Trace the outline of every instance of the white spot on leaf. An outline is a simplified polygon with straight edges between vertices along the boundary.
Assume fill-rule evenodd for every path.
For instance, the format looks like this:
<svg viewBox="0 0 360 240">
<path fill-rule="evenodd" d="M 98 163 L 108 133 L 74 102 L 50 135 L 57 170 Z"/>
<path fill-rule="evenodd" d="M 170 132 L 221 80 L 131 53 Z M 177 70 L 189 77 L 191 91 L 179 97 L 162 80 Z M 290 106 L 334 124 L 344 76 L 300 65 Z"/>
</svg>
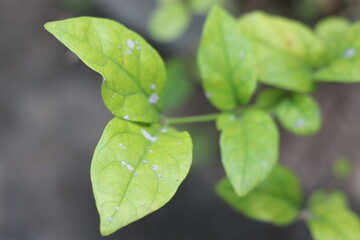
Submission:
<svg viewBox="0 0 360 240">
<path fill-rule="evenodd" d="M 124 118 L 126 120 L 130 120 L 130 117 L 127 115 L 125 115 Z"/>
<path fill-rule="evenodd" d="M 158 140 L 157 137 L 154 137 L 149 134 L 146 130 L 142 129 L 141 130 L 141 131 L 146 139 L 152 142 L 156 142 Z"/>
<path fill-rule="evenodd" d="M 242 60 L 243 59 L 246 57 L 246 53 L 242 52 L 239 54 L 239 56 Z"/>
<path fill-rule="evenodd" d="M 126 148 L 122 143 L 118 143 L 119 147 L 123 148 L 121 149 L 126 149 Z"/>
<path fill-rule="evenodd" d="M 143 160 L 143 164 L 147 164 L 147 160 Z"/>
<path fill-rule="evenodd" d="M 132 54 L 132 50 L 131 49 L 127 49 L 126 52 L 127 55 L 131 55 Z"/>
<path fill-rule="evenodd" d="M 113 220 L 110 216 L 107 220 L 110 222 L 114 221 Z"/>
<path fill-rule="evenodd" d="M 233 121 L 236 119 L 234 115 L 230 115 L 228 118 L 228 120 Z"/>
<path fill-rule="evenodd" d="M 156 89 L 156 84 L 151 84 L 150 87 L 153 91 L 154 90 Z"/>
<path fill-rule="evenodd" d="M 133 49 L 135 46 L 135 42 L 134 44 L 133 40 L 129 39 L 128 41 L 127 39 L 127 44 L 129 48 Z"/>
<path fill-rule="evenodd" d="M 160 132 L 165 133 L 169 130 L 165 128 L 162 128 L 160 131 Z"/>
<path fill-rule="evenodd" d="M 305 123 L 306 123 L 304 119 L 299 119 L 298 121 L 297 119 L 296 126 L 297 128 L 301 128 L 304 127 Z"/>
<path fill-rule="evenodd" d="M 133 172 L 134 170 L 132 166 L 128 164 L 126 166 L 129 171 Z"/>
<path fill-rule="evenodd" d="M 152 170 L 157 170 L 158 168 L 158 166 L 156 165 L 152 165 L 151 169 L 152 167 Z"/>
<path fill-rule="evenodd" d="M 155 93 L 151 94 L 151 95 L 148 99 L 148 101 L 152 104 L 157 104 L 158 100 L 159 100 L 159 96 Z"/>
<path fill-rule="evenodd" d="M 124 161 L 122 161 L 121 164 L 126 165 L 128 164 Z"/>
<path fill-rule="evenodd" d="M 345 57 L 343 58 L 350 58 L 352 57 L 356 54 L 356 50 L 353 48 L 350 48 L 346 49 L 346 50 L 343 56 Z"/>
<path fill-rule="evenodd" d="M 211 93 L 206 92 L 205 94 L 206 98 L 209 98 L 207 99 L 211 98 Z"/>
<path fill-rule="evenodd" d="M 120 207 L 119 206 L 115 206 L 115 210 L 118 211 L 119 211 Z"/>
</svg>

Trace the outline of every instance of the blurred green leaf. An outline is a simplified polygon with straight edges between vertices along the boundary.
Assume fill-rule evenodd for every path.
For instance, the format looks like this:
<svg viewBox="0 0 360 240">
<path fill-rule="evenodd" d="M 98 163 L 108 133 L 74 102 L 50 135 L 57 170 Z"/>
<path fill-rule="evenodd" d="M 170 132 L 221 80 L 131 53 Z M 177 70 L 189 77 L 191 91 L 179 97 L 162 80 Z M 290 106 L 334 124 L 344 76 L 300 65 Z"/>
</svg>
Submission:
<svg viewBox="0 0 360 240">
<path fill-rule="evenodd" d="M 240 18 L 238 22 L 238 27 L 248 38 L 252 40 L 257 66 L 258 75 L 261 82 L 277 87 L 302 93 L 311 91 L 314 87 L 314 83 L 312 77 L 311 69 L 318 67 L 323 63 L 323 47 L 321 43 L 307 26 L 295 21 L 281 17 L 269 15 L 262 12 L 257 11 L 245 15 Z"/>
<path fill-rule="evenodd" d="M 226 178 L 219 182 L 216 188 L 218 195 L 234 209 L 253 219 L 262 221 L 271 222 L 276 225 L 286 225 L 295 221 L 299 214 L 302 200 L 302 196 L 299 181 L 292 171 L 284 167 L 277 165 L 266 179 L 244 197 L 240 197 L 236 195 L 230 181 Z"/>
<path fill-rule="evenodd" d="M 315 30 L 316 34 L 322 41 L 327 47 L 335 45 L 339 42 L 338 41 L 342 39 L 344 34 L 348 29 L 350 25 L 349 21 L 344 18 L 338 17 L 330 17 L 324 19 L 317 23 Z M 328 47 L 327 50 L 329 50 Z"/>
<path fill-rule="evenodd" d="M 179 38 L 184 33 L 188 26 L 191 20 L 191 16 L 188 10 L 185 5 L 182 1 L 178 1 L 168 4 L 162 4 L 157 7 L 151 14 L 149 22 L 149 32 L 154 39 L 160 42 L 170 42 L 175 40 Z"/>
<path fill-rule="evenodd" d="M 194 160 L 192 165 L 192 169 L 194 170 L 210 166 L 217 157 L 218 153 L 218 135 L 216 135 L 211 130 L 210 132 L 208 126 L 200 127 L 197 125 L 189 129 L 192 139 L 194 143 L 193 154 L 193 158 Z"/>
<path fill-rule="evenodd" d="M 240 117 L 230 124 L 226 124 L 221 134 L 220 143 L 222 161 L 226 174 L 230 181 L 235 191 L 238 196 L 244 196 L 253 189 L 269 175 L 278 159 L 278 147 L 279 137 L 278 130 L 273 120 L 267 113 L 255 108 L 251 108 L 243 111 Z"/>
<path fill-rule="evenodd" d="M 227 0 L 189 0 L 189 6 L 192 11 L 198 14 L 202 14 L 206 13 L 210 10 L 213 5 L 221 5 L 229 1 Z"/>
<path fill-rule="evenodd" d="M 216 128 L 220 131 L 227 127 L 228 126 L 232 124 L 237 124 L 238 118 L 237 114 L 224 112 L 217 117 L 216 122 Z"/>
<path fill-rule="evenodd" d="M 255 102 L 255 106 L 261 108 L 265 110 L 271 110 L 277 105 L 280 100 L 284 98 L 287 94 L 287 93 L 281 90 L 268 88 L 260 92 L 257 97 Z"/>
<path fill-rule="evenodd" d="M 311 96 L 307 95 L 296 94 L 292 94 L 291 96 L 282 99 L 277 105 L 275 109 L 275 114 L 278 119 L 284 128 L 293 133 L 300 135 L 307 135 L 315 133 L 320 129 L 321 125 L 321 116 L 320 109 L 317 103 Z"/>
<path fill-rule="evenodd" d="M 317 191 L 310 198 L 308 205 L 308 211 L 310 212 L 310 216 L 308 220 L 308 223 L 311 233 L 315 240 L 332 240 L 336 239 L 343 240 L 356 240 L 360 239 L 360 222 L 359 217 L 350 210 L 347 206 L 347 201 L 345 195 L 338 191 L 333 192 Z"/>
<path fill-rule="evenodd" d="M 83 17 L 47 23 L 44 27 L 57 38 L 61 42 L 77 55 L 84 63 L 97 72 L 101 74 L 104 80 L 102 86 L 102 96 L 106 106 L 116 117 L 123 118 L 127 120 L 150 123 L 158 121 L 159 117 L 159 112 L 162 107 L 162 99 L 166 78 L 166 70 L 162 59 L 159 55 L 142 37 L 115 21 L 99 18 Z"/>
<path fill-rule="evenodd" d="M 256 88 L 256 80 L 255 63 L 250 44 L 246 38 L 242 34 L 237 31 L 236 25 L 236 21 L 223 10 L 218 7 L 213 7 L 207 18 L 203 31 L 197 59 L 202 79 L 203 86 L 207 96 L 212 104 L 217 108 L 221 110 L 230 110 L 241 104 L 247 103 L 250 99 Z"/>
<path fill-rule="evenodd" d="M 344 29 L 338 30 L 340 31 L 339 36 L 335 35 L 336 43 L 335 40 L 329 49 L 327 56 L 327 63 L 322 67 L 315 72 L 314 77 L 317 81 L 336 82 L 360 82 L 360 23 L 355 23 L 349 28 L 344 32 Z"/>
<path fill-rule="evenodd" d="M 91 167 L 91 178 L 95 198 L 100 217 L 100 228 L 102 235 L 108 235 L 160 208 L 172 198 L 181 183 L 188 174 L 192 159 L 192 143 L 188 132 L 178 132 L 174 129 L 169 127 L 165 128 L 160 125 L 139 125 L 115 117 L 107 125 L 95 151 Z"/>
<path fill-rule="evenodd" d="M 343 157 L 337 159 L 333 166 L 333 170 L 334 174 L 337 178 L 345 178 L 350 174 L 351 170 L 351 165 L 348 159 L 347 159 Z"/>
<path fill-rule="evenodd" d="M 163 102 L 163 107 L 165 112 L 170 112 L 177 109 L 187 101 L 192 95 L 194 91 L 194 84 L 188 80 L 186 75 L 184 62 L 180 59 L 173 59 L 166 62 L 167 76 L 167 80 L 164 91 Z"/>
</svg>

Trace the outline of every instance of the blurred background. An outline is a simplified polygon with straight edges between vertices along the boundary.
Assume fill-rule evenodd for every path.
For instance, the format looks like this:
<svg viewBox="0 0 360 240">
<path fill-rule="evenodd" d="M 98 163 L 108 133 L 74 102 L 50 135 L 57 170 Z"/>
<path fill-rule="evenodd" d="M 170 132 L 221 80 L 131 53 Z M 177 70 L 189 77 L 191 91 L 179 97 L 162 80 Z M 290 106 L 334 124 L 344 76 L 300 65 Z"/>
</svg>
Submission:
<svg viewBox="0 0 360 240">
<path fill-rule="evenodd" d="M 164 33 L 158 29 L 166 29 L 166 25 L 160 26 L 155 22 L 164 22 L 157 1 L 151 0 L 0 0 L 0 240 L 93 240 L 98 239 L 155 240 L 199 240 L 238 239 L 261 240 L 311 240 L 310 234 L 304 223 L 299 222 L 289 227 L 281 228 L 251 220 L 233 211 L 214 194 L 214 184 L 225 175 L 221 165 L 218 144 L 218 134 L 213 124 L 196 124 L 187 127 L 194 139 L 194 163 L 190 174 L 173 199 L 158 211 L 108 237 L 101 237 L 98 230 L 99 222 L 91 188 L 89 170 L 93 151 L 111 115 L 103 104 L 100 93 L 101 77 L 89 69 L 43 28 L 44 22 L 85 15 L 97 16 L 115 19 L 146 37 L 168 61 L 170 83 L 168 89 L 176 89 L 176 94 L 169 95 L 165 111 L 168 116 L 183 116 L 215 112 L 204 96 L 196 74 L 195 53 L 209 2 L 195 1 L 192 13 L 181 8 L 173 11 L 178 17 L 176 31 Z M 332 178 L 331 165 L 340 155 L 351 160 L 353 172 L 343 185 L 350 199 L 351 208 L 360 214 L 360 84 L 321 84 L 314 96 L 320 103 L 324 120 L 322 130 L 314 136 L 300 137 L 281 130 L 281 153 L 280 162 L 294 170 L 300 178 L 306 197 L 315 189 L 327 186 Z M 228 0 L 221 3 L 236 16 L 257 9 L 297 19 L 311 25 L 325 16 L 342 16 L 352 20 L 360 20 L 360 0 Z"/>
</svg>

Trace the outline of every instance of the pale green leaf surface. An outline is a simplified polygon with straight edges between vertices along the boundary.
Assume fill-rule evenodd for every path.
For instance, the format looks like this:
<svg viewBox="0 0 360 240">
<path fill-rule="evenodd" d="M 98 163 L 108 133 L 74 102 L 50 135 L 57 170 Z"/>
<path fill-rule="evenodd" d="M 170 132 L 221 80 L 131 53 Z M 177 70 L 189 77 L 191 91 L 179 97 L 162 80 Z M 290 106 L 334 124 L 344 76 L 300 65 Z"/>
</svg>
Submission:
<svg viewBox="0 0 360 240">
<path fill-rule="evenodd" d="M 223 112 L 217 117 L 216 122 L 216 127 L 219 131 L 222 130 L 231 124 L 237 124 L 238 120 L 237 119 L 237 114 L 225 112 Z"/>
<path fill-rule="evenodd" d="M 323 60 L 323 47 L 320 41 L 318 40 L 309 27 L 299 22 L 279 16 L 270 15 L 260 11 L 254 11 L 256 12 L 249 13 L 242 16 L 239 21 L 239 25 L 244 34 L 251 39 L 261 44 L 280 52 L 294 56 L 304 65 L 310 67 L 316 67 L 320 66 Z"/>
<path fill-rule="evenodd" d="M 317 35 L 327 47 L 327 52 L 331 52 L 328 48 L 328 47 L 338 43 L 338 41 L 342 39 L 344 34 L 350 26 L 350 24 L 348 20 L 344 18 L 338 17 L 329 17 L 319 21 L 315 27 L 316 36 Z"/>
<path fill-rule="evenodd" d="M 351 169 L 351 165 L 348 159 L 344 157 L 341 157 L 337 159 L 333 166 L 333 171 L 334 175 L 338 178 L 345 178 L 350 175 Z"/>
<path fill-rule="evenodd" d="M 171 112 L 175 110 L 181 106 L 191 97 L 194 92 L 194 84 L 188 80 L 185 70 L 185 65 L 182 59 L 172 59 L 166 62 L 167 76 L 167 81 L 165 86 L 163 100 L 163 104 L 164 112 Z"/>
<path fill-rule="evenodd" d="M 257 72 L 260 82 L 279 88 L 292 91 L 302 93 L 306 93 L 314 90 L 315 84 L 312 78 L 312 73 L 308 68 L 292 55 L 278 51 L 273 48 L 263 45 L 264 44 L 253 43 L 253 47 L 254 53 L 257 63 Z"/>
<path fill-rule="evenodd" d="M 116 118 L 107 125 L 94 154 L 91 167 L 91 179 L 97 208 L 100 215 L 100 230 L 103 235 L 108 235 L 158 209 L 171 199 L 188 173 L 192 159 L 192 144 L 191 139 L 187 132 L 178 132 L 172 128 L 159 125 L 140 125 Z"/>
<path fill-rule="evenodd" d="M 309 215 L 308 224 L 314 240 L 356 240 L 360 239 L 360 221 L 358 216 L 347 207 L 347 201 L 344 195 L 340 192 L 333 192 L 317 191 L 310 198 L 308 206 Z"/>
<path fill-rule="evenodd" d="M 253 219 L 263 221 L 270 222 L 276 225 L 285 225 L 293 222 L 297 219 L 301 207 L 302 197 L 299 181 L 293 172 L 284 167 L 277 165 L 266 179 L 244 197 L 240 197 L 236 195 L 230 181 L 226 178 L 219 182 L 216 188 L 218 195 L 234 209 Z"/>
<path fill-rule="evenodd" d="M 324 19 L 317 23 L 315 27 L 315 32 L 318 37 L 323 43 L 323 44 L 326 48 L 325 57 L 325 63 L 327 62 L 331 62 L 333 57 L 332 56 L 334 51 L 336 51 L 337 46 L 339 42 L 343 39 L 344 35 L 350 26 L 350 24 L 346 19 L 338 17 L 329 17 Z"/>
<path fill-rule="evenodd" d="M 312 78 L 311 69 L 320 66 L 323 62 L 323 47 L 320 41 L 314 35 L 308 27 L 292 20 L 263 13 L 257 11 L 252 13 L 246 14 L 239 19 L 238 23 L 238 27 L 248 38 L 252 40 L 255 56 L 257 63 L 257 70 L 258 76 L 261 82 L 283 89 L 304 93 L 313 90 L 314 86 Z"/>
<path fill-rule="evenodd" d="M 256 74 L 255 63 L 252 52 L 250 42 L 236 29 L 236 21 L 223 10 L 218 7 L 213 7 L 207 18 L 203 31 L 197 58 L 199 68 L 202 79 L 203 86 L 207 96 L 212 104 L 217 108 L 221 110 L 230 110 L 234 108 L 238 105 L 247 103 L 250 99 L 256 87 Z"/>
<path fill-rule="evenodd" d="M 281 100 L 285 97 L 287 93 L 278 89 L 273 89 L 269 88 L 260 92 L 257 97 L 255 102 L 255 106 L 262 109 L 267 110 L 272 110 L 278 103 Z"/>
<path fill-rule="evenodd" d="M 243 196 L 253 189 L 268 176 L 278 159 L 278 147 L 279 137 L 278 130 L 273 120 L 267 113 L 255 108 L 251 108 L 243 111 L 240 117 L 234 123 L 228 124 L 224 124 L 224 128 L 221 134 L 220 143 L 222 161 L 226 174 L 230 181 L 235 191 L 238 196 Z"/>
<path fill-rule="evenodd" d="M 329 51 L 327 55 L 327 64 L 321 68 L 316 71 L 314 75 L 315 79 L 319 81 L 334 82 L 360 82 L 360 23 L 356 23 L 351 26 L 346 32 L 342 34 L 333 46 Z"/>
<path fill-rule="evenodd" d="M 193 12 L 198 13 L 196 14 L 201 14 L 205 13 L 210 10 L 213 5 L 220 4 L 218 5 L 228 2 L 228 0 L 190 0 L 189 2 L 189 6 Z"/>
<path fill-rule="evenodd" d="M 173 2 L 175 3 L 164 4 L 159 6 L 151 13 L 149 23 L 149 31 L 152 37 L 156 40 L 160 42 L 169 42 L 173 41 L 177 39 L 184 33 L 188 26 L 191 20 L 191 16 L 189 12 L 184 3 L 180 1 Z"/>
<path fill-rule="evenodd" d="M 275 114 L 278 119 L 283 127 L 289 131 L 299 135 L 307 135 L 316 133 L 320 129 L 322 120 L 321 119 L 321 112 L 319 107 L 316 101 L 309 95 L 294 94 L 283 99 L 279 102 L 275 108 Z"/>
<path fill-rule="evenodd" d="M 142 37 L 118 23 L 114 21 L 105 19 L 88 17 L 82 17 L 47 23 L 44 27 L 57 38 L 61 42 L 76 54 L 87 65 L 94 70 L 102 75 L 104 79 L 102 86 L 102 94 L 105 104 L 108 108 L 115 116 L 141 122 L 156 122 L 160 111 L 163 91 L 166 79 L 166 73 L 164 63 L 159 55 Z"/>
</svg>

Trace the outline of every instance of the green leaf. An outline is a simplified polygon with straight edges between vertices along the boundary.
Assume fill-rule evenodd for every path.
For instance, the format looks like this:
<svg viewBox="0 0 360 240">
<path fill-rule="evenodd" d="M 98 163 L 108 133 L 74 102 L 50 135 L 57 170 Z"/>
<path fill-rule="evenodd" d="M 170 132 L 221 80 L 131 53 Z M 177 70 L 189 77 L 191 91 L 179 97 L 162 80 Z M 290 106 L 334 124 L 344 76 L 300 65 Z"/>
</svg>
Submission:
<svg viewBox="0 0 360 240">
<path fill-rule="evenodd" d="M 338 158 L 333 166 L 333 170 L 334 174 L 337 178 L 345 178 L 350 174 L 351 170 L 351 165 L 348 159 L 343 157 L 339 157 L 341 158 Z"/>
<path fill-rule="evenodd" d="M 136 124 L 116 118 L 109 122 L 95 150 L 91 168 L 91 179 L 96 203 L 100 216 L 100 230 L 103 235 L 108 235 L 129 224 L 160 208 L 172 198 L 181 183 L 188 173 L 192 159 L 192 144 L 191 139 L 187 132 L 180 133 L 171 128 L 158 125 L 149 126 Z"/>
<path fill-rule="evenodd" d="M 346 32 L 341 32 L 341 38 L 339 35 L 337 41 L 333 43 L 332 47 L 329 50 L 327 56 L 327 64 L 315 72 L 314 76 L 316 80 L 320 81 L 333 82 L 360 82 L 360 41 L 358 40 L 360 37 L 360 23 L 357 23 L 348 28 Z"/>
<path fill-rule="evenodd" d="M 210 10 L 210 9 L 213 5 L 220 4 L 218 5 L 228 2 L 228 0 L 190 0 L 189 2 L 189 6 L 193 12 L 198 13 L 196 14 L 201 14 L 205 13 Z"/>
<path fill-rule="evenodd" d="M 172 3 L 164 4 L 159 6 L 151 13 L 149 23 L 149 31 L 152 37 L 156 40 L 160 42 L 170 42 L 175 40 L 179 38 L 185 31 L 190 23 L 191 17 L 188 10 L 185 5 L 182 1 L 175 1 Z"/>
<path fill-rule="evenodd" d="M 275 123 L 269 115 L 261 110 L 252 108 L 243 111 L 240 118 L 230 124 L 226 124 L 221 134 L 220 143 L 222 161 L 226 174 L 230 181 L 235 191 L 238 196 L 243 196 L 253 189 L 268 176 L 278 159 L 278 149 L 279 135 Z"/>
<path fill-rule="evenodd" d="M 228 126 L 232 124 L 237 124 L 238 120 L 237 118 L 238 118 L 237 114 L 224 112 L 219 115 L 216 120 L 216 128 L 220 131 L 224 129 Z"/>
<path fill-rule="evenodd" d="M 244 197 L 240 197 L 236 195 L 232 186 L 228 179 L 224 179 L 220 182 L 218 184 L 216 188 L 218 195 L 234 209 L 253 219 L 262 221 L 271 222 L 276 225 L 286 225 L 292 223 L 298 218 L 302 200 L 302 196 L 299 181 L 292 171 L 284 167 L 277 165 L 266 179 Z"/>
<path fill-rule="evenodd" d="M 350 26 L 350 25 L 349 21 L 343 18 L 339 17 L 329 17 L 324 19 L 318 23 L 317 24 L 315 28 L 316 35 L 318 36 L 327 47 L 335 45 L 343 38 L 343 35 L 347 30 Z"/>
<path fill-rule="evenodd" d="M 213 7 L 207 18 L 203 32 L 197 58 L 203 85 L 206 94 L 212 104 L 217 108 L 221 110 L 230 110 L 241 104 L 246 104 L 250 99 L 256 87 L 256 80 L 255 63 L 252 52 L 250 42 L 236 29 L 236 21 L 223 10 L 218 7 Z"/>
<path fill-rule="evenodd" d="M 267 110 L 272 110 L 278 103 L 281 100 L 285 97 L 287 93 L 281 90 L 268 88 L 259 93 L 259 94 L 256 99 L 255 106 L 262 109 Z"/>
<path fill-rule="evenodd" d="M 309 95 L 294 94 L 289 97 L 282 99 L 278 104 L 275 109 L 275 114 L 278 119 L 283 127 L 289 131 L 299 135 L 307 135 L 316 133 L 320 129 L 321 125 L 321 112 L 319 107 L 315 100 Z"/>
<path fill-rule="evenodd" d="M 332 240 L 336 239 L 343 240 L 355 240 L 360 239 L 360 222 L 359 217 L 350 210 L 347 206 L 347 202 L 345 197 L 342 193 L 337 191 L 333 192 L 318 191 L 312 195 L 309 201 L 308 208 L 310 213 L 308 221 L 308 224 L 314 240 Z"/>
<path fill-rule="evenodd" d="M 140 122 L 156 122 L 159 118 L 159 112 L 161 108 L 163 89 L 165 85 L 166 77 L 165 67 L 161 58 L 157 52 L 141 37 L 117 22 L 105 19 L 88 17 L 81 17 L 66 20 L 46 23 L 45 28 L 57 38 L 61 42 L 76 54 L 87 65 L 94 70 L 102 75 L 104 79 L 102 86 L 102 94 L 105 104 L 112 113 L 117 117 L 128 119 Z"/>
<path fill-rule="evenodd" d="M 258 76 L 261 82 L 277 87 L 302 93 L 311 91 L 315 87 L 312 78 L 311 69 L 320 66 L 323 61 L 323 48 L 321 43 L 314 35 L 309 28 L 302 24 L 292 20 L 263 13 L 258 11 L 245 15 L 238 20 L 238 27 L 253 43 L 254 52 L 257 63 L 257 70 Z"/>
<path fill-rule="evenodd" d="M 164 106 L 163 107 L 165 112 L 170 112 L 178 108 L 182 105 L 191 97 L 194 92 L 194 84 L 188 80 L 185 70 L 185 65 L 182 59 L 173 59 L 166 62 L 167 76 L 167 80 L 164 92 L 163 101 Z"/>
</svg>

